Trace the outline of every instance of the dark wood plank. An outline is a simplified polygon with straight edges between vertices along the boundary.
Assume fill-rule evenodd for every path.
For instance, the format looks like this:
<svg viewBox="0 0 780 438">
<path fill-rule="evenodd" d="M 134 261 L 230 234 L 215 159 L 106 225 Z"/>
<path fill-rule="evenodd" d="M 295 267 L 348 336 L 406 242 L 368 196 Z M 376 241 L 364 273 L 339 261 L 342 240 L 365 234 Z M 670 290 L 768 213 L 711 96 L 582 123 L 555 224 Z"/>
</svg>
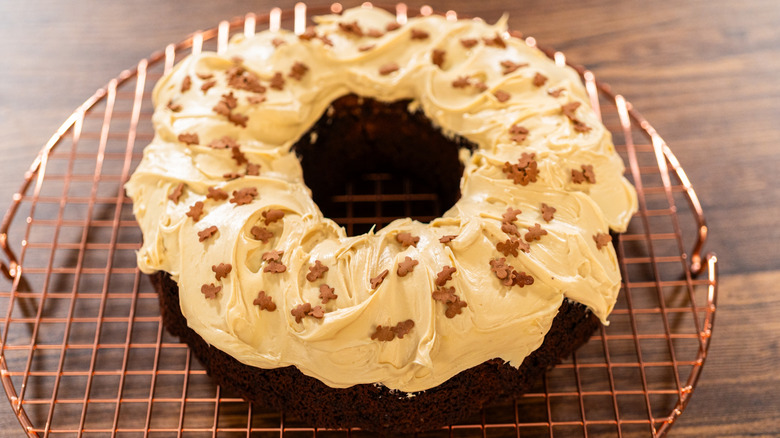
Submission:
<svg viewBox="0 0 780 438">
<path fill-rule="evenodd" d="M 677 424 L 672 429 L 671 437 L 731 436 L 777 436 L 780 432 L 778 417 L 780 410 L 780 376 L 777 365 L 780 354 L 780 295 L 776 293 L 780 278 L 780 271 L 742 275 L 725 276 L 720 283 L 719 307 L 716 318 L 715 327 L 707 361 L 690 403 Z"/>
</svg>

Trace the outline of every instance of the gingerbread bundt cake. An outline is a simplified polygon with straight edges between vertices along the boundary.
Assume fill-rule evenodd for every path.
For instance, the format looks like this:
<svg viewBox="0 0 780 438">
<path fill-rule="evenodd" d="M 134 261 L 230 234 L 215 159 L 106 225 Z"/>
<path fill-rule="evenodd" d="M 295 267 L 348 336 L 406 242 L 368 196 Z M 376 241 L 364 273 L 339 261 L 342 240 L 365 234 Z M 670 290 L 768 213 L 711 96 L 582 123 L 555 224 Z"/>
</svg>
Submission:
<svg viewBox="0 0 780 438">
<path fill-rule="evenodd" d="M 316 24 L 299 35 L 282 30 L 235 36 L 222 54 L 206 52 L 186 57 L 159 81 L 154 91 L 156 135 L 126 187 L 145 240 L 137 256 L 140 270 L 151 275 L 160 295 L 166 328 L 186 341 L 217 381 L 254 402 L 298 413 L 320 426 L 357 427 L 383 431 L 417 431 L 441 426 L 498 397 L 520 394 L 544 371 L 583 343 L 612 310 L 620 287 L 620 273 L 609 232 L 623 232 L 636 208 L 636 196 L 609 134 L 590 107 L 579 76 L 507 32 L 505 19 L 492 26 L 480 20 L 451 21 L 439 16 L 413 18 L 402 24 L 384 10 L 360 8 L 316 18 Z M 387 169 L 411 174 L 452 206 L 429 224 L 402 217 L 377 231 L 351 236 L 319 209 L 332 187 L 355 171 Z"/>
</svg>

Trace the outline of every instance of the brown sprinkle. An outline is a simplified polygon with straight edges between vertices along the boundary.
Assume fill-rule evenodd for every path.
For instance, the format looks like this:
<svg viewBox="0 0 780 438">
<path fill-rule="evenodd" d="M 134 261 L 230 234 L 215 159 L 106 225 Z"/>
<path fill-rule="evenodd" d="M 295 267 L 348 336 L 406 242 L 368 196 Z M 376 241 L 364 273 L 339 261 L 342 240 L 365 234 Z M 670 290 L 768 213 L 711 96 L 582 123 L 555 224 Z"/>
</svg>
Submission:
<svg viewBox="0 0 780 438">
<path fill-rule="evenodd" d="M 183 182 L 178 184 L 174 190 L 168 195 L 168 198 L 176 204 L 178 204 L 180 198 L 183 192 L 185 185 Z"/>
<path fill-rule="evenodd" d="M 397 273 L 398 276 L 403 277 L 409 273 L 413 271 L 414 267 L 420 263 L 416 260 L 415 260 L 410 257 L 406 256 L 404 261 L 400 262 L 398 266 Z"/>
<path fill-rule="evenodd" d="M 576 117 L 575 112 L 580 105 L 580 102 L 573 101 L 575 102 L 570 102 L 561 106 L 561 110 L 562 114 L 566 116 L 573 123 L 575 132 L 585 133 L 590 131 L 592 129 Z"/>
<path fill-rule="evenodd" d="M 442 68 L 445 61 L 446 51 L 439 49 L 434 49 L 432 52 L 432 63 L 436 65 L 440 68 Z"/>
<path fill-rule="evenodd" d="M 304 303 L 297 306 L 292 309 L 291 313 L 295 318 L 296 323 L 300 323 L 303 319 L 312 309 L 311 303 Z"/>
<path fill-rule="evenodd" d="M 327 304 L 331 300 L 335 300 L 339 297 L 334 292 L 334 288 L 329 287 L 327 284 L 322 284 L 319 288 L 319 297 L 323 304 Z"/>
<path fill-rule="evenodd" d="M 503 75 L 506 75 L 512 73 L 522 67 L 525 67 L 529 65 L 528 63 L 516 63 L 510 60 L 503 60 L 500 64 L 503 69 L 502 71 Z"/>
<path fill-rule="evenodd" d="M 178 141 L 179 141 L 188 145 L 198 145 L 199 143 L 199 137 L 197 133 L 183 133 L 178 135 Z"/>
<path fill-rule="evenodd" d="M 221 200 L 225 200 L 229 197 L 228 193 L 223 190 L 219 188 L 213 187 L 208 187 L 208 192 L 206 196 L 208 199 L 212 199 L 217 201 Z"/>
<path fill-rule="evenodd" d="M 386 27 L 386 31 L 393 31 L 398 29 L 402 26 L 399 23 L 395 22 L 390 22 Z"/>
<path fill-rule="evenodd" d="M 410 319 L 399 323 L 392 329 L 397 338 L 402 339 L 405 335 L 409 333 L 414 326 L 414 321 Z"/>
<path fill-rule="evenodd" d="M 247 97 L 247 102 L 251 104 L 260 104 L 266 101 L 266 99 L 267 99 L 265 95 L 251 95 Z"/>
<path fill-rule="evenodd" d="M 191 78 L 189 76 L 185 76 L 185 77 L 182 81 L 181 88 L 181 92 L 183 93 L 187 91 L 191 88 L 192 82 Z"/>
<path fill-rule="evenodd" d="M 211 226 L 197 233 L 199 237 L 199 242 L 202 242 L 214 235 L 218 230 L 217 226 Z"/>
<path fill-rule="evenodd" d="M 471 85 L 470 79 L 469 76 L 459 76 L 457 79 L 452 82 L 452 86 L 455 88 L 465 88 Z"/>
<path fill-rule="evenodd" d="M 270 262 L 281 262 L 281 258 L 285 252 L 277 250 L 272 250 L 270 251 L 264 252 L 261 257 L 263 261 Z"/>
<path fill-rule="evenodd" d="M 239 146 L 235 146 L 231 147 L 231 158 L 236 161 L 237 164 L 240 165 L 248 162 L 245 155 L 241 151 Z"/>
<path fill-rule="evenodd" d="M 514 271 L 514 284 L 520 286 L 521 288 L 528 285 L 532 285 L 534 283 L 534 279 L 532 276 L 528 275 L 524 272 Z"/>
<path fill-rule="evenodd" d="M 527 242 L 531 242 L 535 240 L 540 240 L 542 235 L 547 235 L 548 233 L 546 230 L 542 229 L 540 224 L 536 223 L 532 227 L 528 227 L 529 232 L 525 235 L 525 239 Z"/>
<path fill-rule="evenodd" d="M 547 222 L 549 222 L 554 219 L 554 214 L 556 211 L 556 209 L 542 202 L 541 209 L 543 219 Z"/>
<path fill-rule="evenodd" d="M 210 80 L 208 81 L 203 83 L 201 87 L 201 90 L 205 93 L 211 88 L 215 86 L 216 84 L 216 80 Z"/>
<path fill-rule="evenodd" d="M 447 308 L 445 312 L 445 316 L 450 319 L 455 317 L 457 315 L 462 313 L 463 308 L 467 307 L 467 302 L 463 301 L 457 296 L 455 296 L 455 300 L 451 302 L 447 303 Z"/>
<path fill-rule="evenodd" d="M 277 48 L 282 45 L 286 44 L 286 41 L 283 39 L 279 37 L 277 37 L 272 40 L 273 47 Z"/>
<path fill-rule="evenodd" d="M 232 180 L 237 179 L 242 177 L 243 176 L 239 173 L 235 172 L 229 172 L 224 174 L 223 173 L 223 178 L 225 178 L 227 180 Z"/>
<path fill-rule="evenodd" d="M 209 147 L 215 149 L 225 149 L 234 147 L 238 147 L 238 143 L 232 138 L 228 136 L 225 136 L 221 138 L 214 140 L 208 144 Z"/>
<path fill-rule="evenodd" d="M 227 108 L 231 110 L 236 108 L 238 104 L 237 98 L 234 95 L 232 91 L 231 91 L 227 94 L 223 94 L 221 97 L 221 102 L 223 102 Z"/>
<path fill-rule="evenodd" d="M 323 36 L 319 36 L 318 38 L 324 45 L 329 46 L 333 46 L 333 43 L 328 36 L 329 35 L 321 35 Z"/>
<path fill-rule="evenodd" d="M 524 252 L 527 253 L 531 252 L 530 251 L 530 245 L 526 242 L 520 239 L 518 239 L 518 248 Z"/>
<path fill-rule="evenodd" d="M 269 239 L 273 237 L 273 233 L 267 230 L 266 228 L 257 226 L 253 226 L 250 231 L 250 232 L 254 238 L 263 242 L 263 243 L 267 243 Z"/>
<path fill-rule="evenodd" d="M 487 90 L 488 88 L 487 84 L 482 81 L 476 81 L 478 82 L 474 83 L 474 86 L 478 91 L 483 92 Z"/>
<path fill-rule="evenodd" d="M 601 249 L 609 244 L 612 240 L 609 234 L 605 233 L 599 233 L 595 235 L 593 235 L 593 238 L 596 243 L 597 249 Z"/>
<path fill-rule="evenodd" d="M 186 215 L 192 218 L 195 223 L 200 219 L 203 214 L 203 210 L 204 206 L 203 202 L 199 201 L 192 205 Z"/>
<path fill-rule="evenodd" d="M 547 91 L 548 95 L 553 96 L 551 97 L 557 98 L 561 96 L 561 94 L 566 90 L 563 88 L 558 88 L 556 89 Z"/>
<path fill-rule="evenodd" d="M 466 48 L 469 49 L 473 47 L 478 44 L 478 40 L 476 39 L 470 38 L 468 39 L 460 39 L 460 43 Z"/>
<path fill-rule="evenodd" d="M 575 131 L 581 133 L 585 133 L 589 132 L 592 128 L 587 125 L 583 122 L 578 119 L 572 121 L 573 125 Z"/>
<path fill-rule="evenodd" d="M 265 224 L 267 225 L 277 221 L 283 218 L 285 214 L 284 211 L 277 209 L 271 209 L 263 212 L 262 214 Z"/>
<path fill-rule="evenodd" d="M 536 72 L 534 76 L 533 81 L 533 85 L 537 87 L 541 87 L 542 86 L 547 82 L 548 78 L 544 75 L 540 73 Z"/>
<path fill-rule="evenodd" d="M 309 68 L 306 64 L 299 62 L 295 62 L 291 68 L 289 76 L 296 80 L 300 81 L 307 72 L 308 72 Z"/>
<path fill-rule="evenodd" d="M 371 336 L 371 340 L 377 340 L 381 342 L 387 342 L 391 341 L 395 338 L 395 334 L 392 327 L 385 327 L 381 325 L 378 325 L 375 330 L 375 331 Z"/>
<path fill-rule="evenodd" d="M 380 38 L 380 37 L 384 36 L 384 32 L 381 31 L 377 29 L 372 28 L 365 32 L 366 36 L 374 38 Z"/>
<path fill-rule="evenodd" d="M 571 170 L 572 179 L 573 183 L 580 184 L 587 182 L 594 184 L 596 183 L 596 179 L 594 171 L 592 165 L 581 165 L 581 171 L 574 169 Z"/>
<path fill-rule="evenodd" d="M 309 316 L 319 319 L 323 318 L 325 313 L 323 308 L 319 306 L 312 307 L 310 303 L 304 303 L 297 306 L 291 310 L 291 314 L 295 317 L 296 322 L 299 323 L 303 320 L 304 317 Z"/>
<path fill-rule="evenodd" d="M 315 264 L 309 267 L 309 272 L 306 276 L 306 279 L 311 282 L 313 282 L 322 277 L 329 269 L 328 267 L 322 264 L 319 260 L 315 260 Z"/>
<path fill-rule="evenodd" d="M 253 299 L 253 304 L 259 306 L 261 310 L 275 311 L 277 307 L 272 298 L 266 294 L 266 292 L 261 290 L 258 294 L 257 298 Z"/>
<path fill-rule="evenodd" d="M 494 95 L 499 102 L 503 103 L 507 101 L 511 98 L 511 94 L 505 91 L 501 90 L 494 91 Z"/>
<path fill-rule="evenodd" d="M 446 244 L 457 238 L 457 235 L 445 235 L 439 239 L 440 243 L 445 244 Z"/>
<path fill-rule="evenodd" d="M 581 184 L 585 182 L 586 180 L 584 176 L 583 172 L 580 171 L 575 169 L 571 169 L 572 182 L 576 184 Z"/>
<path fill-rule="evenodd" d="M 420 239 L 418 236 L 414 236 L 408 232 L 401 232 L 396 235 L 396 240 L 404 246 L 404 248 L 411 246 L 417 247 L 416 246 Z"/>
<path fill-rule="evenodd" d="M 221 95 L 221 100 L 211 109 L 216 113 L 225 116 L 229 116 L 232 110 L 236 108 L 238 104 L 237 100 L 231 91 L 230 93 Z"/>
<path fill-rule="evenodd" d="M 531 165 L 534 161 L 535 159 L 535 153 L 527 154 L 529 153 L 523 153 L 522 152 L 521 157 L 518 161 L 518 166 L 523 167 L 527 167 Z"/>
<path fill-rule="evenodd" d="M 394 326 L 386 326 L 378 325 L 371 337 L 372 340 L 377 340 L 381 342 L 387 342 L 391 341 L 397 337 L 397 338 L 401 339 L 411 331 L 415 325 L 413 320 L 410 319 L 399 323 Z"/>
<path fill-rule="evenodd" d="M 387 275 L 388 275 L 389 271 L 387 269 L 383 271 L 378 275 L 370 279 L 371 287 L 372 289 L 376 289 L 384 280 Z"/>
<path fill-rule="evenodd" d="M 232 269 L 232 265 L 230 264 L 221 263 L 218 265 L 213 265 L 211 268 L 214 273 L 215 271 L 215 276 L 217 281 L 228 276 Z"/>
<path fill-rule="evenodd" d="M 411 31 L 411 39 L 414 40 L 423 40 L 428 38 L 430 34 L 426 31 L 420 29 L 412 28 Z"/>
<path fill-rule="evenodd" d="M 523 212 L 519 209 L 515 209 L 510 206 L 509 208 L 508 206 L 506 212 L 502 214 L 502 222 L 510 223 L 515 221 L 517 220 L 517 216 Z"/>
<path fill-rule="evenodd" d="M 261 166 L 260 164 L 251 163 L 247 163 L 246 171 L 246 175 L 251 176 L 259 176 L 259 173 Z"/>
<path fill-rule="evenodd" d="M 506 259 L 502 257 L 503 258 L 498 259 L 494 259 L 489 262 L 491 270 L 504 285 L 509 286 L 513 284 L 514 280 L 512 274 L 514 268 L 511 266 L 506 264 Z"/>
<path fill-rule="evenodd" d="M 172 100 L 168 102 L 167 107 L 167 108 L 173 112 L 178 112 L 182 110 L 182 106 L 179 104 L 174 104 Z"/>
<path fill-rule="evenodd" d="M 575 112 L 581 105 L 581 103 L 576 101 L 572 101 L 561 106 L 561 110 L 562 114 L 566 116 L 571 120 L 577 120 Z"/>
<path fill-rule="evenodd" d="M 513 235 L 515 236 L 520 237 L 520 233 L 516 225 L 512 223 L 506 222 L 502 222 L 501 227 L 502 232 L 506 233 L 508 235 Z"/>
<path fill-rule="evenodd" d="M 279 262 L 273 261 L 271 261 L 264 267 L 263 272 L 278 273 L 282 273 L 286 271 L 287 267 L 283 264 Z"/>
<path fill-rule="evenodd" d="M 310 316 L 318 319 L 322 319 L 323 318 L 325 313 L 324 309 L 320 306 L 316 306 L 311 309 L 307 316 Z"/>
<path fill-rule="evenodd" d="M 399 68 L 398 64 L 394 62 L 391 62 L 380 66 L 379 71 L 380 75 L 385 76 L 399 70 Z"/>
<path fill-rule="evenodd" d="M 225 116 L 229 116 L 231 110 L 226 105 L 224 102 L 220 101 L 212 109 L 215 113 L 221 115 Z"/>
<path fill-rule="evenodd" d="M 432 294 L 432 298 L 437 301 L 447 304 L 447 303 L 454 302 L 457 298 L 455 294 L 455 287 L 444 288 L 446 287 L 438 287 Z"/>
<path fill-rule="evenodd" d="M 362 45 L 358 47 L 358 49 L 361 53 L 362 52 L 368 51 L 372 49 L 377 45 L 373 44 L 365 44 L 367 45 Z"/>
<path fill-rule="evenodd" d="M 247 127 L 248 118 L 249 117 L 244 115 L 236 113 L 230 113 L 227 118 L 232 123 L 238 126 L 245 128 Z"/>
<path fill-rule="evenodd" d="M 512 124 L 509 130 L 511 140 L 517 143 L 521 143 L 526 140 L 529 133 L 529 130 L 526 128 L 516 124 Z"/>
<path fill-rule="evenodd" d="M 201 288 L 202 294 L 208 299 L 212 299 L 216 298 L 216 296 L 221 290 L 223 286 L 216 286 L 213 284 L 203 284 Z"/>
<path fill-rule="evenodd" d="M 503 285 L 508 286 L 519 285 L 521 288 L 527 285 L 532 285 L 534 282 L 534 278 L 524 272 L 518 272 L 511 266 L 505 263 L 506 259 L 504 257 L 500 259 L 495 259 L 490 261 L 491 269 L 499 279 Z"/>
<path fill-rule="evenodd" d="M 483 40 L 487 46 L 492 46 L 502 48 L 506 48 L 506 43 L 498 32 L 497 31 L 493 37 L 483 37 Z"/>
<path fill-rule="evenodd" d="M 283 76 L 281 72 L 276 72 L 270 81 L 270 87 L 277 90 L 282 90 L 284 89 L 285 81 Z"/>
<path fill-rule="evenodd" d="M 517 164 L 505 162 L 503 169 L 508 178 L 512 179 L 515 184 L 519 184 L 525 186 L 532 182 L 536 182 L 539 174 L 537 162 L 535 160 L 535 153 L 530 154 L 523 152 Z"/>
<path fill-rule="evenodd" d="M 354 35 L 358 37 L 363 37 L 364 33 L 356 21 L 352 21 L 354 22 L 346 23 L 342 22 L 338 23 L 340 30 L 345 33 Z"/>
<path fill-rule="evenodd" d="M 245 205 L 251 203 L 258 195 L 256 187 L 247 187 L 232 192 L 233 198 L 228 202 L 233 203 L 237 206 Z"/>
<path fill-rule="evenodd" d="M 309 41 L 317 37 L 316 31 L 314 26 L 310 26 L 306 28 L 305 32 L 298 36 L 300 40 Z"/>
<path fill-rule="evenodd" d="M 517 257 L 519 253 L 518 250 L 520 241 L 514 238 L 510 238 L 503 242 L 498 242 L 496 245 L 496 249 L 504 255 L 508 257 L 510 255 Z"/>
<path fill-rule="evenodd" d="M 445 285 L 447 281 L 451 280 L 452 274 L 457 271 L 456 267 L 446 266 L 438 273 L 437 272 L 437 277 L 435 281 L 435 285 L 440 286 L 440 287 Z"/>
<path fill-rule="evenodd" d="M 260 82 L 260 78 L 255 73 L 248 71 L 244 68 L 238 65 L 232 67 L 226 71 L 227 79 L 227 85 L 230 87 L 255 93 L 264 93 L 267 89 Z"/>
</svg>

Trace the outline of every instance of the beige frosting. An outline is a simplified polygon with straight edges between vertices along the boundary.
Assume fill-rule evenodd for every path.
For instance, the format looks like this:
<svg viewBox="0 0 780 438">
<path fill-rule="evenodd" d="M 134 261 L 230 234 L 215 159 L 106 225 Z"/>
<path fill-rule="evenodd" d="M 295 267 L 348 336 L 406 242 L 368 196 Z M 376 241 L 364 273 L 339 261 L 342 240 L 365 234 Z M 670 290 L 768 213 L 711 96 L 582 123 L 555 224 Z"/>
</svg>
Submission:
<svg viewBox="0 0 780 438">
<path fill-rule="evenodd" d="M 154 91 L 156 135 L 126 188 L 145 239 L 137 259 L 142 272 L 167 271 L 179 284 L 181 309 L 190 327 L 209 343 L 252 367 L 273 368 L 292 365 L 334 388 L 376 382 L 408 393 L 434 387 L 460 372 L 492 358 L 501 358 L 516 366 L 541 343 L 565 297 L 585 304 L 605 323 L 620 288 L 619 266 L 611 244 L 598 250 L 593 235 L 624 230 L 636 208 L 636 192 L 623 176 L 624 168 L 608 133 L 591 109 L 580 79 L 572 69 L 556 67 L 542 52 L 507 34 L 505 19 L 492 26 L 480 20 L 448 21 L 439 16 L 413 18 L 405 25 L 378 38 L 348 34 L 337 25 L 356 21 L 363 30 L 384 28 L 396 18 L 381 9 L 351 9 L 340 15 L 318 17 L 317 34 L 329 36 L 331 47 L 319 39 L 304 41 L 288 31 L 263 32 L 253 37 L 234 36 L 225 54 L 207 53 L 187 57 L 159 81 Z M 350 237 L 314 205 L 291 146 L 312 127 L 335 99 L 350 92 L 387 102 L 411 98 L 410 110 L 420 110 L 447 135 L 459 135 L 478 145 L 476 152 L 460 151 L 465 170 L 461 182 L 462 197 L 443 217 L 426 224 L 402 218 L 374 233 Z M 515 223 L 522 234 L 537 222 L 549 233 L 506 262 L 535 278 L 531 286 L 503 286 L 488 263 L 503 256 L 495 246 L 509 237 L 501 230 L 502 214 L 510 207 L 522 210 Z M 227 87 L 225 73 L 240 55 L 245 68 L 260 76 L 265 87 L 276 71 L 285 73 L 284 90 L 268 89 L 265 102 L 251 105 L 246 98 L 254 93 Z M 452 318 L 445 317 L 445 304 L 432 299 L 436 274 L 446 265 L 457 269 L 448 283 L 468 306 Z M 244 172 L 227 150 L 215 150 L 205 145 L 226 135 L 235 139 L 250 162 L 261 165 L 260 174 L 226 181 L 225 172 Z M 501 172 L 505 162 L 517 162 L 522 152 L 535 153 L 540 171 L 538 181 L 521 187 Z M 219 187 L 229 193 L 247 187 L 257 187 L 258 196 L 246 206 L 206 198 L 208 187 Z M 234 112 L 250 117 L 244 129 L 211 110 L 229 90 L 239 99 Z M 285 217 L 267 227 L 275 236 L 265 244 L 249 232 L 269 209 L 283 209 Z M 386 342 L 370 339 L 378 325 L 391 326 L 412 319 L 415 327 L 402 338 Z M 263 273 L 262 253 L 283 250 L 284 273 Z M 298 324 L 290 310 L 305 302 L 324 307 L 323 318 L 306 317 Z M 561 111 L 561 106 L 571 101 L 582 102 L 575 116 L 592 129 L 581 134 Z M 570 171 L 593 164 L 597 182 L 574 184 Z M 462 76 L 485 82 L 487 90 L 453 87 L 452 82 Z M 329 268 L 322 278 L 311 283 L 305 277 L 316 259 Z M 262 290 L 276 302 L 276 311 L 262 310 L 252 302 Z M 528 139 L 518 145 L 507 132 L 514 123 L 529 129 Z M 420 263 L 404 278 L 396 274 L 398 263 L 408 256 Z M 420 237 L 416 246 L 403 247 L 395 238 L 402 231 Z M 339 297 L 322 305 L 318 287 L 325 282 Z M 296 61 L 310 68 L 299 81 L 286 76 Z M 198 200 L 204 203 L 204 215 L 196 222 L 185 214 Z M 217 282 L 211 266 L 230 262 L 233 270 Z M 188 146 L 176 139 L 182 133 L 198 133 L 200 144 Z M 214 299 L 207 299 L 200 289 L 204 283 L 223 287 Z M 505 75 L 500 64 L 503 60 L 530 64 Z M 430 62 L 433 48 L 447 51 L 441 68 Z M 541 219 L 541 202 L 557 209 L 551 222 Z M 219 231 L 201 243 L 197 232 L 216 224 Z M 375 291 L 369 280 L 387 268 L 389 274 Z M 186 185 L 177 204 L 167 197 L 181 183 Z M 399 70 L 383 76 L 379 68 L 393 61 Z M 482 37 L 503 39 L 506 48 L 486 44 Z M 217 84 L 205 92 L 200 89 L 210 73 Z M 549 78 L 542 87 L 532 84 L 536 72 Z M 411 39 L 412 29 L 429 32 L 427 39 Z M 503 103 L 493 95 L 499 89 L 512 95 Z M 468 49 L 459 40 L 474 38 L 480 43 Z M 180 91 L 185 76 L 193 82 L 189 91 Z M 447 245 L 438 241 L 443 235 L 458 235 Z M 166 107 L 170 101 L 182 107 L 177 113 Z M 547 92 L 562 89 L 557 98 Z"/>
</svg>

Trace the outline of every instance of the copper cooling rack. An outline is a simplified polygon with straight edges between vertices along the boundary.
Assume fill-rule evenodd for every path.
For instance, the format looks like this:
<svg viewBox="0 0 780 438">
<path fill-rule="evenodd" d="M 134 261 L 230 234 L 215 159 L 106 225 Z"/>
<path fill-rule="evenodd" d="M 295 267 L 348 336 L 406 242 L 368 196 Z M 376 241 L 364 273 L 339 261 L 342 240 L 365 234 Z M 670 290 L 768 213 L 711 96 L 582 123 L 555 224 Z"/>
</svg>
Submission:
<svg viewBox="0 0 780 438">
<path fill-rule="evenodd" d="M 33 162 L 0 227 L 0 241 L 5 259 L 0 264 L 6 281 L 0 282 L 1 341 L 0 377 L 14 413 L 28 436 L 272 436 L 372 435 L 362 431 L 326 431 L 280 412 L 259 410 L 213 384 L 186 346 L 163 330 L 155 292 L 136 267 L 135 256 L 141 237 L 122 186 L 141 158 L 142 149 L 152 138 L 150 91 L 155 81 L 181 57 L 204 50 L 224 51 L 231 32 L 254 33 L 258 27 L 276 29 L 288 24 L 300 34 L 306 25 L 306 6 L 299 3 L 293 11 L 274 10 L 264 15 L 250 14 L 196 34 L 139 62 L 136 69 L 125 71 L 94 94 L 65 121 Z M 700 204 L 688 179 L 669 147 L 639 113 L 582 67 L 575 66 L 582 75 L 594 107 L 609 128 L 639 193 L 640 209 L 628 230 L 616 243 L 623 275 L 623 288 L 609 326 L 601 329 L 587 344 L 545 376 L 530 393 L 516 400 L 484 408 L 479 414 L 428 436 L 663 436 L 688 404 L 707 354 L 716 307 L 717 285 L 716 256 L 701 254 L 707 231 Z M 435 203 L 435 196 L 415 192 L 408 182 L 393 182 L 392 176 L 379 174 L 346 188 L 339 200 L 346 206 L 342 224 L 355 232 L 367 222 L 382 224 L 393 218 L 375 212 L 403 209 L 402 215 L 418 215 Z M 407 20 L 407 6 L 395 6 L 399 22 Z M 562 53 L 546 51 L 559 64 L 567 63 Z M 434 13 L 430 7 L 421 8 L 421 15 Z M 342 5 L 332 4 L 331 11 L 339 13 Z"/>
</svg>

